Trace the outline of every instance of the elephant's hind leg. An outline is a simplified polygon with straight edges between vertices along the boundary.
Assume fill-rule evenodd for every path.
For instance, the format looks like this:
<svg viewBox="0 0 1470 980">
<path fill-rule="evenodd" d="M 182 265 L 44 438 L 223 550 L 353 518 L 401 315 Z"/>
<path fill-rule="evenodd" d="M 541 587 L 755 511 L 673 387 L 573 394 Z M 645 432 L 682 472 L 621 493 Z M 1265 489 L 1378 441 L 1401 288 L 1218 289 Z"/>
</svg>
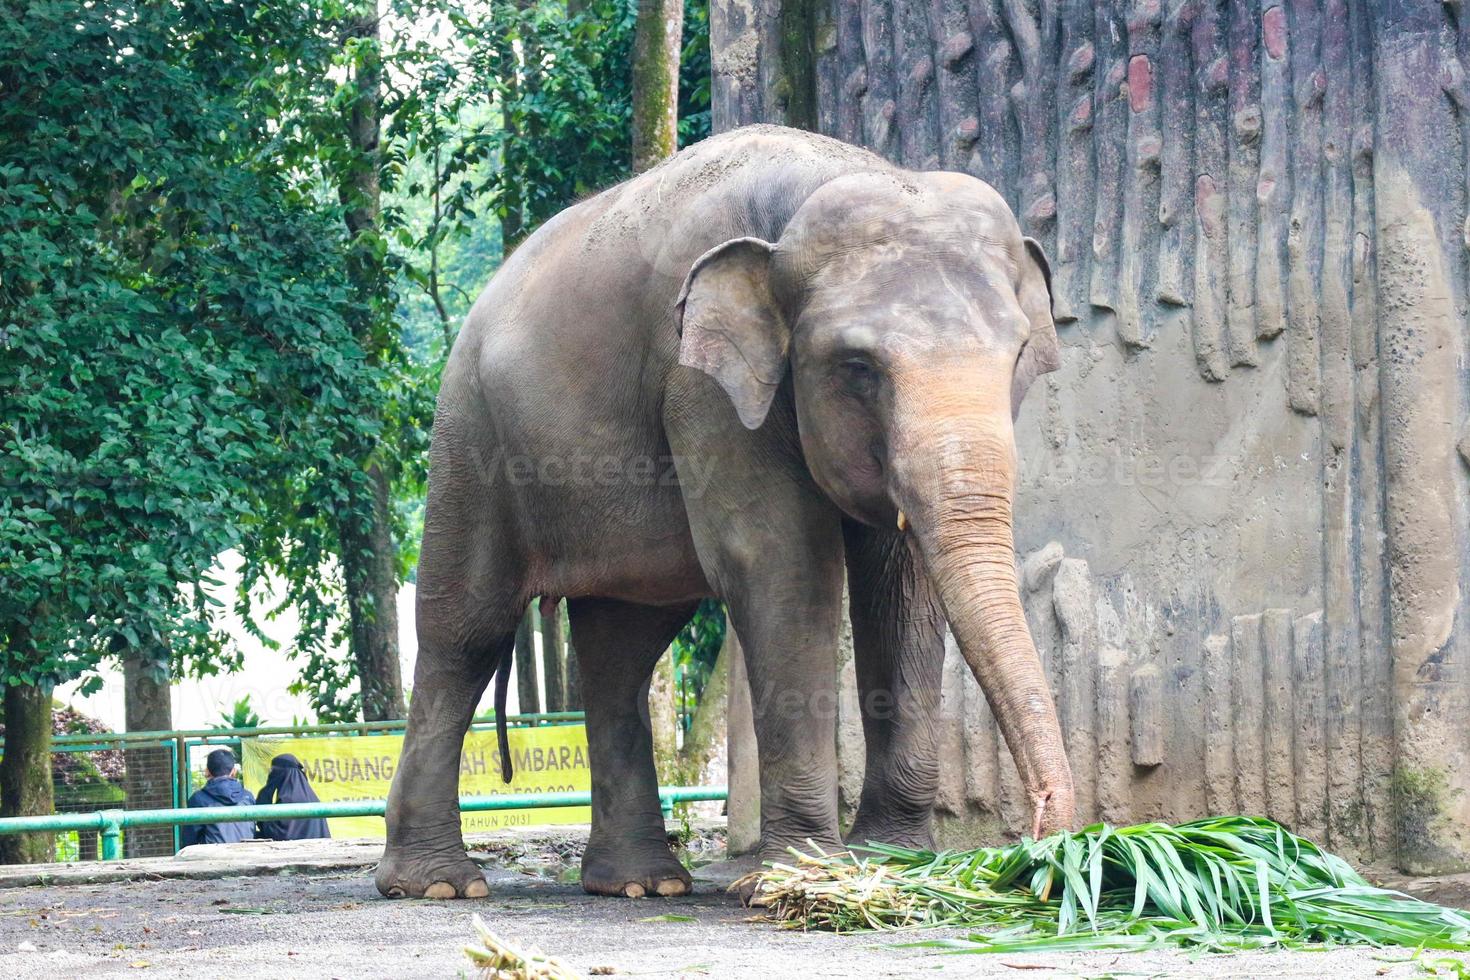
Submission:
<svg viewBox="0 0 1470 980">
<path fill-rule="evenodd" d="M 479 867 L 467 857 L 462 840 L 459 806 L 459 766 L 464 736 L 496 664 L 514 642 L 513 630 L 471 647 L 425 644 L 426 631 L 421 625 L 419 651 L 408 724 L 397 771 L 389 795 L 387 813 L 388 839 L 375 878 L 378 891 L 386 897 L 480 898 L 490 893 Z"/>
<path fill-rule="evenodd" d="M 486 897 L 490 892 L 479 867 L 467 857 L 462 839 L 459 806 L 459 768 L 464 736 L 496 665 L 514 643 L 514 615 L 495 632 L 473 643 L 447 641 L 434 627 L 425 628 L 424 619 L 437 614 L 432 603 L 419 609 L 419 647 L 408 725 L 387 808 L 388 841 L 375 877 L 378 890 L 387 897 L 472 898 Z"/>
<path fill-rule="evenodd" d="M 684 895 L 692 889 L 690 875 L 670 851 L 659 804 L 647 705 L 649 680 L 656 661 L 694 612 L 695 605 L 660 608 L 599 599 L 586 599 L 569 602 L 571 634 L 581 672 L 592 773 L 593 818 L 589 842 L 583 858 L 581 880 L 587 893 L 630 897 Z"/>
<path fill-rule="evenodd" d="M 417 654 L 407 731 L 387 805 L 387 844 L 375 878 L 378 890 L 387 897 L 478 898 L 490 893 L 482 872 L 464 853 L 459 808 L 459 769 L 464 737 L 495 668 L 513 647 L 515 629 L 526 606 L 523 564 L 504 544 L 508 536 L 500 532 L 488 506 L 467 504 L 481 498 L 455 487 L 452 480 L 463 475 L 451 469 L 432 475 L 416 596 Z"/>
</svg>

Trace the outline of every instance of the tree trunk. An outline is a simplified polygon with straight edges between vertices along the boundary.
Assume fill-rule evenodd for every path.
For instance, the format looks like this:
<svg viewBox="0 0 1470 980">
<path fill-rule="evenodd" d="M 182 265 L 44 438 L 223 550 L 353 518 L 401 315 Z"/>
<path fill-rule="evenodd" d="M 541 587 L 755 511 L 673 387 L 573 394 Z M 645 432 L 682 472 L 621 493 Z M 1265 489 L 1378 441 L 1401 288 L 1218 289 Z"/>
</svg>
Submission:
<svg viewBox="0 0 1470 980">
<path fill-rule="evenodd" d="M 454 334 L 450 316 L 443 301 L 439 271 L 440 231 L 442 221 L 442 210 L 441 195 L 443 183 L 443 171 L 441 165 L 441 146 L 436 142 L 433 152 L 433 213 L 430 237 L 430 267 L 428 279 L 428 291 L 440 321 L 446 359 L 452 347 Z"/>
<path fill-rule="evenodd" d="M 167 650 L 131 650 L 123 659 L 125 695 L 125 727 L 128 732 L 167 731 L 173 728 L 171 708 Z M 125 787 L 126 808 L 136 810 L 172 807 L 172 756 L 166 748 L 152 747 L 128 749 L 125 753 Z M 170 827 L 141 827 L 131 829 L 125 837 L 124 854 L 128 858 L 167 855 L 174 853 L 174 830 Z"/>
<path fill-rule="evenodd" d="M 678 744 L 678 717 L 672 658 L 669 651 L 665 651 L 656 663 L 648 688 L 648 706 L 656 771 L 661 785 L 677 785 L 680 775 Z"/>
<path fill-rule="evenodd" d="M 566 665 L 565 686 L 565 711 L 582 711 L 584 705 L 581 688 L 579 663 L 574 648 L 574 639 L 571 634 L 564 605 L 559 614 L 559 619 L 566 642 L 565 661 Z"/>
<path fill-rule="evenodd" d="M 542 670 L 546 691 L 546 708 L 548 712 L 566 711 L 566 666 L 563 646 L 560 614 L 560 600 L 554 597 L 543 597 L 539 606 L 542 640 Z"/>
<path fill-rule="evenodd" d="M 635 174 L 648 170 L 677 151 L 678 88 L 683 18 L 683 0 L 639 0 L 635 27 L 632 90 L 633 107 L 632 130 L 632 164 Z M 655 762 L 661 784 L 677 783 L 679 762 L 677 743 L 678 714 L 675 706 L 674 671 L 670 654 L 666 651 L 659 659 L 649 685 L 649 718 L 653 738 Z"/>
<path fill-rule="evenodd" d="M 516 632 L 514 657 L 518 696 L 518 713 L 523 714 L 535 714 L 540 712 L 540 702 L 535 661 L 534 637 L 535 633 L 532 608 L 528 607 Z"/>
<path fill-rule="evenodd" d="M 530 0 L 513 0 L 520 39 L 519 49 L 507 39 L 501 41 L 496 60 L 503 66 L 502 125 L 504 136 L 501 162 L 502 176 L 501 196 L 505 206 L 502 216 L 502 257 L 507 256 L 534 227 L 527 194 L 529 165 L 528 160 L 539 140 L 534 117 L 522 114 L 519 107 L 522 100 L 534 100 L 540 85 L 541 48 L 535 32 L 530 26 Z"/>
<path fill-rule="evenodd" d="M 0 817 L 43 815 L 52 814 L 54 801 L 50 756 L 52 737 L 52 686 L 17 685 L 6 688 L 4 696 L 5 752 L 0 762 Z M 44 863 L 54 860 L 54 835 L 50 833 L 0 835 L 0 864 Z"/>
<path fill-rule="evenodd" d="M 361 685 L 363 719 L 372 721 L 405 716 L 399 660 L 396 607 L 398 580 L 389 506 L 390 477 L 375 459 L 376 445 L 360 446 L 368 482 L 365 497 L 347 508 L 337 527 L 350 621 L 350 642 Z M 380 225 L 381 191 L 379 182 L 382 66 L 376 47 L 379 36 L 379 16 L 376 0 L 355 4 L 346 24 L 346 37 L 367 44 L 354 70 L 355 94 L 345 120 L 352 157 L 339 178 L 339 195 L 345 208 L 345 222 L 353 240 L 346 267 L 355 296 L 351 314 L 355 333 L 370 361 L 380 360 L 385 341 L 382 321 L 383 289 L 386 272 L 373 242 L 367 239 Z"/>
<path fill-rule="evenodd" d="M 740 644 L 731 624 L 728 628 L 722 659 L 728 661 L 727 715 L 728 819 L 727 852 L 731 857 L 752 853 L 760 846 L 760 789 L 758 755 L 754 730 L 753 709 L 749 679 Z"/>
<path fill-rule="evenodd" d="M 683 0 L 639 0 L 635 27 L 633 77 L 632 163 L 635 173 L 640 173 L 658 164 L 677 150 L 677 121 L 678 87 L 683 18 Z"/>
<path fill-rule="evenodd" d="M 370 517 L 344 519 L 341 528 L 342 562 L 350 616 L 350 642 L 361 686 L 363 719 L 370 721 L 403 718 L 405 714 L 399 657 L 396 599 L 398 585 L 396 557 L 388 510 L 388 479 L 380 466 L 374 462 L 368 472 L 372 493 Z"/>
</svg>

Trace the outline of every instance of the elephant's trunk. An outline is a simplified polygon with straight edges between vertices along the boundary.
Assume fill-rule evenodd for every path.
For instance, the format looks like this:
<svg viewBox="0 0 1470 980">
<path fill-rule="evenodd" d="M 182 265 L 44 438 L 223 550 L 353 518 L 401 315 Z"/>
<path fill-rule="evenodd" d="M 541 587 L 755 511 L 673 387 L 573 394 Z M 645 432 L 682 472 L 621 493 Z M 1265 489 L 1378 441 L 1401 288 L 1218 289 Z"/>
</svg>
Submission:
<svg viewBox="0 0 1470 980">
<path fill-rule="evenodd" d="M 966 661 L 981 685 L 1012 754 L 1033 807 L 1033 834 L 1072 828 L 1075 815 L 1073 782 L 1053 699 L 1024 615 L 1016 576 L 1012 527 L 1015 463 L 1008 370 L 994 364 L 978 378 L 972 369 L 907 381 L 896 393 L 891 491 L 901 511 L 900 520 L 914 536 Z"/>
</svg>

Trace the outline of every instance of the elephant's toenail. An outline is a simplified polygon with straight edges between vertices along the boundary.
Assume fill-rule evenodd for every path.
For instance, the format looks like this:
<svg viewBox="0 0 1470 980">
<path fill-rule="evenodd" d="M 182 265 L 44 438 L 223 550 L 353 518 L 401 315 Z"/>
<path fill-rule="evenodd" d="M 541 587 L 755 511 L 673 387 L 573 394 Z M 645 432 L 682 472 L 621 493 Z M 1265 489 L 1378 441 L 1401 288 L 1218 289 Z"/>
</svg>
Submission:
<svg viewBox="0 0 1470 980">
<path fill-rule="evenodd" d="M 490 891 L 486 882 L 482 879 L 474 879 L 465 887 L 464 896 L 467 898 L 475 898 L 475 899 L 488 897 Z"/>
<path fill-rule="evenodd" d="M 646 893 L 644 886 L 636 882 L 632 882 L 625 885 L 624 890 L 625 897 L 638 898 L 644 897 Z"/>
<path fill-rule="evenodd" d="M 660 896 L 667 897 L 685 894 L 687 889 L 685 883 L 679 879 L 665 879 L 660 881 L 657 887 L 657 892 Z"/>
<path fill-rule="evenodd" d="M 433 882 L 424 892 L 424 898 L 440 900 L 455 898 L 457 893 L 455 888 L 450 882 Z"/>
</svg>

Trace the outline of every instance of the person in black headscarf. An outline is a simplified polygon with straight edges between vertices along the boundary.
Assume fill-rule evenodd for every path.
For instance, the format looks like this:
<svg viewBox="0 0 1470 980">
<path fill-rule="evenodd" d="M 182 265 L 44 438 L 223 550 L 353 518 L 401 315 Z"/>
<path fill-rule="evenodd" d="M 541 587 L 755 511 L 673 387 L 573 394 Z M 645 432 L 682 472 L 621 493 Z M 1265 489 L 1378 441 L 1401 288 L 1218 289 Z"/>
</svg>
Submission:
<svg viewBox="0 0 1470 980">
<path fill-rule="evenodd" d="M 271 759 L 271 768 L 266 782 L 258 794 L 259 804 L 319 802 L 317 795 L 310 786 L 302 765 L 293 754 L 280 754 Z M 305 818 L 280 821 L 264 821 L 259 824 L 261 837 L 279 841 L 325 838 L 332 836 L 324 818 Z"/>
</svg>

